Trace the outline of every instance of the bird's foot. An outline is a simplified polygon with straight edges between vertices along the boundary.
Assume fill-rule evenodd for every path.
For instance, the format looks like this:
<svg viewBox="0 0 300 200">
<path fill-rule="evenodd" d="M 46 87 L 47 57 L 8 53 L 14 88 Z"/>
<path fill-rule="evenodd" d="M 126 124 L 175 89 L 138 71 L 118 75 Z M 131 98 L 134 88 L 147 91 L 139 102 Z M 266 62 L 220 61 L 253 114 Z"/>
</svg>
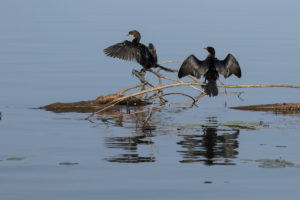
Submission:
<svg viewBox="0 0 300 200">
<path fill-rule="evenodd" d="M 146 72 L 141 70 L 142 71 L 138 71 L 134 69 L 133 71 L 132 69 L 132 74 L 136 76 L 142 83 L 143 83 L 147 82 L 145 80 L 145 76 Z"/>
</svg>

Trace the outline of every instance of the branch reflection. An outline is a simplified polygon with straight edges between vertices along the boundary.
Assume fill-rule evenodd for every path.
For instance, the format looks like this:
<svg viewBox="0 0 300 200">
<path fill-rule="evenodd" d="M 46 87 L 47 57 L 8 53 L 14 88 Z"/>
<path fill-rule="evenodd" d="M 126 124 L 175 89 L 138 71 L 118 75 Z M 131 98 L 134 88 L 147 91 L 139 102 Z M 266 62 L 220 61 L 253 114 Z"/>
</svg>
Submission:
<svg viewBox="0 0 300 200">
<path fill-rule="evenodd" d="M 214 127 L 211 126 L 207 127 L 202 127 L 203 135 L 188 135 L 182 136 L 183 140 L 176 143 L 186 150 L 176 151 L 181 154 L 183 159 L 179 161 L 182 163 L 198 162 L 202 162 L 206 165 L 236 165 L 230 158 L 235 158 L 238 153 L 237 149 L 238 147 L 238 141 L 239 129 L 234 129 L 230 130 L 222 129 L 217 126 Z"/>
<path fill-rule="evenodd" d="M 105 144 L 108 148 L 121 149 L 121 150 L 127 152 L 122 154 L 108 158 L 104 159 L 110 162 L 129 163 L 151 162 L 155 162 L 155 158 L 153 155 L 145 156 L 140 156 L 138 151 L 138 147 L 142 147 L 144 145 L 150 145 L 150 147 L 153 143 L 150 138 L 145 136 L 122 137 L 109 137 L 105 139 Z"/>
</svg>

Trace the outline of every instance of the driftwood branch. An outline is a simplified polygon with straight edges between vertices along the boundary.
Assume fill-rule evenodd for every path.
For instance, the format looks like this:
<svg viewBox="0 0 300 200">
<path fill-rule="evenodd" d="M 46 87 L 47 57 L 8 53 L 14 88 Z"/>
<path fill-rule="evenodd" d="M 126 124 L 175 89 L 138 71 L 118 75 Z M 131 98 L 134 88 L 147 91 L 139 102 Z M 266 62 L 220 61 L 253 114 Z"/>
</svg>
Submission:
<svg viewBox="0 0 300 200">
<path fill-rule="evenodd" d="M 98 114 L 112 107 L 123 100 L 127 98 L 136 96 L 142 94 L 152 92 L 154 91 L 172 87 L 184 86 L 199 85 L 205 85 L 205 83 L 195 83 L 183 82 L 181 83 L 176 83 L 152 88 L 134 93 L 124 96 L 118 98 L 112 101 L 109 106 L 106 107 L 98 111 L 97 114 Z M 300 88 L 300 86 L 295 85 L 277 84 L 265 84 L 261 85 L 217 85 L 217 87 L 230 88 L 248 88 L 253 87 L 257 88 L 270 87 L 281 87 L 296 88 Z"/>
<path fill-rule="evenodd" d="M 257 85 L 251 84 L 253 85 L 217 85 L 217 87 L 230 88 L 258 88 L 275 87 L 279 87 L 296 88 L 300 88 L 300 85 L 296 85 L 280 84 L 263 84 Z"/>
<path fill-rule="evenodd" d="M 47 106 L 40 107 L 49 110 L 54 110 L 58 112 L 71 111 L 76 108 L 79 112 L 93 112 L 85 119 L 89 120 L 97 114 L 107 114 L 111 112 L 114 113 L 107 118 L 102 116 L 98 116 L 99 119 L 107 120 L 119 118 L 126 116 L 137 117 L 139 113 L 147 113 L 146 117 L 141 121 L 146 124 L 150 119 L 154 111 L 162 108 L 167 105 L 175 104 L 175 102 L 169 102 L 165 99 L 163 97 L 170 95 L 180 95 L 185 96 L 191 99 L 191 106 L 196 105 L 197 101 L 206 96 L 205 92 L 197 86 L 205 86 L 207 83 L 202 83 L 192 76 L 187 76 L 193 81 L 189 82 L 186 82 L 161 74 L 159 70 L 157 71 L 150 69 L 145 72 L 149 72 L 159 78 L 156 84 L 148 82 L 144 78 L 145 74 L 139 74 L 139 71 L 134 70 L 136 76 L 142 83 L 123 89 L 116 93 L 104 96 L 99 96 L 96 100 L 68 103 L 59 103 L 51 104 Z M 256 88 L 277 87 L 300 88 L 299 85 L 276 84 L 246 85 L 224 85 L 220 79 L 221 85 L 216 86 L 220 88 Z M 169 93 L 165 92 L 165 89 L 181 86 L 188 86 L 200 93 L 196 98 L 186 93 L 174 92 Z M 142 106 L 140 111 L 132 112 L 128 106 Z M 179 60 L 167 61 L 158 64 L 164 64 L 168 63 L 183 62 Z M 127 106 L 127 111 L 125 112 L 120 109 L 122 105 Z M 172 83 L 163 85 L 163 80 L 174 82 Z M 170 68 L 176 73 L 179 70 Z M 141 91 L 136 92 L 137 88 L 141 88 Z M 159 99 L 160 104 L 157 103 Z M 130 91 L 134 89 L 134 92 Z"/>
</svg>

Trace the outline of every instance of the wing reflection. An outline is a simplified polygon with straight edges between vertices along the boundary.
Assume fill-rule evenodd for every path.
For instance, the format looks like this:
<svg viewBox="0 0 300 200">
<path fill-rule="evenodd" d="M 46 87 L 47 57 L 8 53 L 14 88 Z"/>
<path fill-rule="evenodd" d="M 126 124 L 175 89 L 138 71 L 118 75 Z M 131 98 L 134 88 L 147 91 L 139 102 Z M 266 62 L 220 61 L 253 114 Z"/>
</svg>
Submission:
<svg viewBox="0 0 300 200">
<path fill-rule="evenodd" d="M 108 148 L 121 149 L 122 151 L 126 151 L 126 153 L 120 154 L 117 155 L 112 157 L 106 158 L 104 159 L 110 162 L 129 163 L 151 162 L 155 162 L 155 158 L 150 152 L 150 156 L 140 156 L 138 151 L 138 147 L 142 147 L 143 145 L 147 145 L 151 147 L 153 143 L 150 138 L 143 135 L 144 136 L 126 137 L 109 137 L 105 139 L 105 143 L 107 147 Z"/>
<path fill-rule="evenodd" d="M 220 129 L 217 127 L 203 127 L 203 135 L 189 135 L 183 136 L 183 140 L 176 143 L 186 150 L 178 151 L 183 157 L 183 159 L 179 161 L 183 163 L 196 162 L 203 162 L 207 165 L 236 165 L 230 158 L 235 158 L 238 153 L 237 149 L 238 147 L 238 143 L 237 139 L 239 134 L 239 129 L 229 130 Z"/>
</svg>

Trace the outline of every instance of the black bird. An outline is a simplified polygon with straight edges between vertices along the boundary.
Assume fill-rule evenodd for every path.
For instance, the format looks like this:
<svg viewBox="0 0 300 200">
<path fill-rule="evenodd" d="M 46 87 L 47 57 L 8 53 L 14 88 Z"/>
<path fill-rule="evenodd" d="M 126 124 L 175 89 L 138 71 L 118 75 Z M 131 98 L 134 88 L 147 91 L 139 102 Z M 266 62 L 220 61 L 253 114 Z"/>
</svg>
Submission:
<svg viewBox="0 0 300 200">
<path fill-rule="evenodd" d="M 213 47 L 205 48 L 209 53 L 206 59 L 202 61 L 197 59 L 194 55 L 191 55 L 185 59 L 179 70 L 178 75 L 179 78 L 189 75 L 191 75 L 199 79 L 203 75 L 208 82 L 205 87 L 205 92 L 210 96 L 218 96 L 218 89 L 216 85 L 216 81 L 219 77 L 219 73 L 223 75 L 226 79 L 233 74 L 240 78 L 241 78 L 241 70 L 238 62 L 232 54 L 228 54 L 224 60 L 218 60 L 215 56 L 215 51 Z"/>
<path fill-rule="evenodd" d="M 140 42 L 141 37 L 140 33 L 136 30 L 132 30 L 126 35 L 128 36 L 132 36 L 135 38 L 131 41 L 125 40 L 124 42 L 118 43 L 104 49 L 105 54 L 110 57 L 117 58 L 130 61 L 134 60 L 138 62 L 143 68 L 142 71 L 146 71 L 148 69 L 152 68 L 156 68 L 158 67 L 166 71 L 174 72 L 173 71 L 173 70 L 167 68 L 159 65 L 157 62 L 157 57 L 156 50 L 153 44 L 151 43 L 147 46 L 141 43 Z"/>
</svg>

